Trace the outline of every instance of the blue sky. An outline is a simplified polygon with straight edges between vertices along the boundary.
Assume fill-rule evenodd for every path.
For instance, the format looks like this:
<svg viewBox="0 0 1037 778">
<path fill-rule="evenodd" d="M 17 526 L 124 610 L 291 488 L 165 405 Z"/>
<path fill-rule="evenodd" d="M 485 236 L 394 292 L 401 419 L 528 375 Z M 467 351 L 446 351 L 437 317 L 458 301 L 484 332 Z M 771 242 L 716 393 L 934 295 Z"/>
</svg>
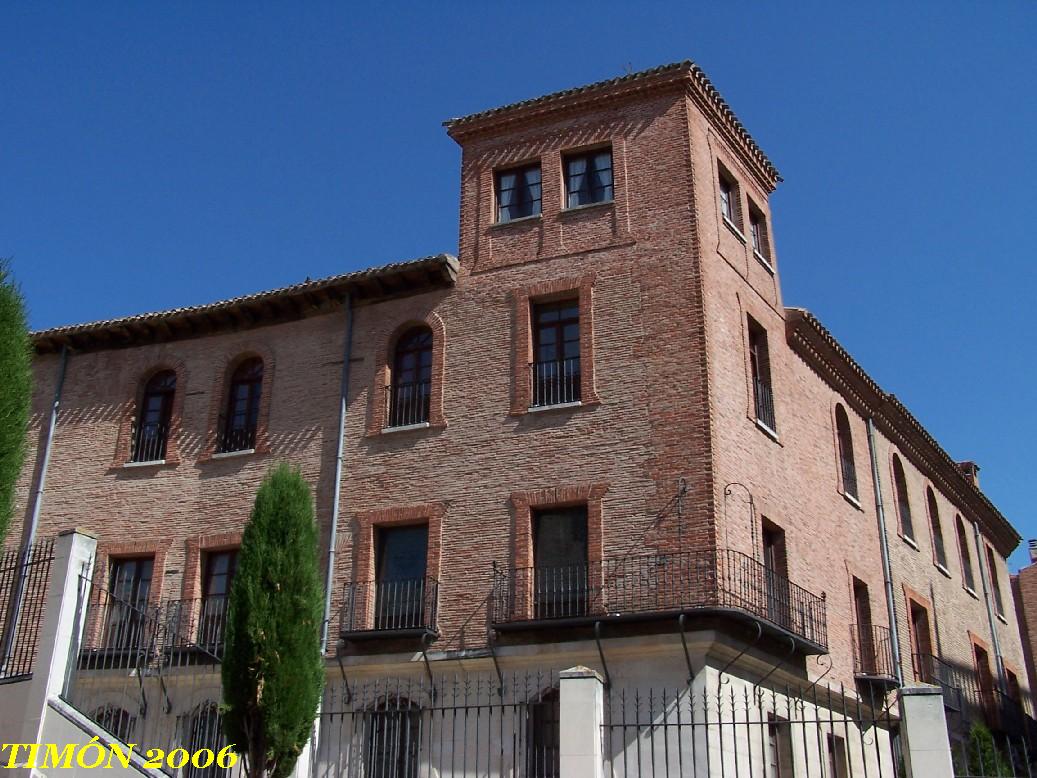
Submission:
<svg viewBox="0 0 1037 778">
<path fill-rule="evenodd" d="M 0 7 L 0 256 L 12 256 L 36 328 L 194 304 L 403 258 L 456 249 L 459 151 L 440 126 L 446 118 L 688 57 L 700 63 L 786 178 L 773 198 L 774 229 L 786 303 L 811 308 L 886 389 L 896 393 L 956 458 L 977 460 L 984 489 L 1025 536 L 1037 536 L 1031 490 L 1037 425 L 1033 336 L 1028 334 L 1037 282 L 1034 251 L 1037 3 L 757 3 L 451 3 L 409 4 L 7 3 Z"/>
</svg>

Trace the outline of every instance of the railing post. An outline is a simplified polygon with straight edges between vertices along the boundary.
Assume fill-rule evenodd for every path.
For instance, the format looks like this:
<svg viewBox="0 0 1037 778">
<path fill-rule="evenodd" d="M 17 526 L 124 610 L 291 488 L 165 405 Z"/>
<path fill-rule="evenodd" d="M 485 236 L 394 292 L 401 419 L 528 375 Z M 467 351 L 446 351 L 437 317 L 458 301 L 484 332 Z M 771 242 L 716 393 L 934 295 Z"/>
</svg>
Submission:
<svg viewBox="0 0 1037 778">
<path fill-rule="evenodd" d="M 928 685 L 911 685 L 899 689 L 900 727 L 903 754 L 907 778 L 953 778 L 953 769 L 950 742 L 945 713 L 943 696 L 940 687 Z"/>
<path fill-rule="evenodd" d="M 603 778 L 602 727 L 604 721 L 603 678 L 595 671 L 583 666 L 577 666 L 559 673 L 560 723 L 559 758 L 561 778 Z"/>
</svg>

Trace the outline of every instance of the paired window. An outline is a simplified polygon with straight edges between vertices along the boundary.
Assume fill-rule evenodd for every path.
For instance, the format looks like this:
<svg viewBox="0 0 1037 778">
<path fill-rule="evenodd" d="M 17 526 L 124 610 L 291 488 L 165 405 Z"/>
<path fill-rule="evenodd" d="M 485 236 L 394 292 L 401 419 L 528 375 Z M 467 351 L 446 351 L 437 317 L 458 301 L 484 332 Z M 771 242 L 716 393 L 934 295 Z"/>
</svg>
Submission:
<svg viewBox="0 0 1037 778">
<path fill-rule="evenodd" d="M 893 467 L 893 476 L 895 496 L 903 535 L 914 541 L 914 534 L 907 483 L 904 469 L 899 456 L 894 454 L 892 463 Z"/>
<path fill-rule="evenodd" d="M 165 458 L 176 386 L 176 373 L 170 369 L 156 373 L 145 384 L 138 409 L 136 424 L 133 432 L 131 458 L 131 462 L 148 462 L 159 461 Z"/>
<path fill-rule="evenodd" d="M 721 213 L 724 220 L 740 231 L 742 228 L 738 186 L 733 176 L 723 166 L 718 164 L 718 188 L 720 200 Z"/>
<path fill-rule="evenodd" d="M 538 407 L 577 402 L 581 399 L 579 300 L 573 299 L 536 304 L 532 306 L 533 338 L 532 389 L 531 406 Z"/>
<path fill-rule="evenodd" d="M 381 527 L 376 530 L 375 547 L 376 558 L 375 613 L 374 629 L 378 630 L 413 629 L 433 624 L 425 604 L 434 598 L 434 592 L 429 591 L 427 578 L 428 524 L 399 527 Z"/>
<path fill-rule="evenodd" d="M 146 639 L 147 611 L 153 574 L 153 557 L 117 559 L 113 561 L 110 568 L 108 609 L 105 615 L 103 645 L 109 649 L 131 649 L 143 646 Z"/>
<path fill-rule="evenodd" d="M 1005 613 L 1004 607 L 1004 603 L 996 559 L 995 554 L 989 546 L 986 548 L 989 574 L 996 612 L 999 616 L 1004 617 Z"/>
<path fill-rule="evenodd" d="M 750 366 L 756 420 L 776 434 L 776 423 L 769 362 L 769 354 L 766 330 L 750 316 L 747 319 Z"/>
<path fill-rule="evenodd" d="M 947 565 L 946 552 L 937 502 L 935 495 L 931 487 L 927 487 L 927 502 L 932 536 L 933 540 L 934 560 L 940 566 L 946 569 Z"/>
<path fill-rule="evenodd" d="M 255 357 L 244 360 L 237 366 L 231 377 L 225 410 L 220 425 L 217 452 L 222 453 L 250 450 L 255 448 L 260 406 L 264 368 L 262 359 Z"/>
<path fill-rule="evenodd" d="M 847 414 L 842 404 L 837 404 L 835 413 L 836 419 L 836 428 L 843 490 L 846 495 L 856 500 L 858 499 L 858 485 L 853 450 L 852 435 Z"/>
<path fill-rule="evenodd" d="M 586 615 L 588 611 L 589 579 L 588 560 L 588 526 L 586 505 L 568 508 L 554 508 L 535 511 L 533 515 L 534 590 L 533 594 L 534 616 L 538 619 L 551 619 Z"/>
<path fill-rule="evenodd" d="M 610 201 L 613 199 L 612 149 L 605 149 L 565 156 L 564 161 L 565 182 L 568 208 L 574 208 L 585 205 Z"/>
<path fill-rule="evenodd" d="M 388 391 L 388 427 L 396 427 L 427 423 L 430 417 L 432 377 L 433 333 L 428 327 L 417 327 L 404 333 L 398 341 L 394 352 L 391 381 Z"/>
<path fill-rule="evenodd" d="M 541 170 L 539 163 L 500 171 L 496 175 L 497 205 L 497 221 L 502 223 L 537 215 L 542 212 L 542 193 Z"/>
<path fill-rule="evenodd" d="M 955 522 L 958 545 L 961 562 L 963 582 L 966 587 L 970 590 L 975 590 L 975 582 L 972 562 L 971 551 L 968 542 L 967 532 L 960 516 L 956 516 Z"/>
</svg>

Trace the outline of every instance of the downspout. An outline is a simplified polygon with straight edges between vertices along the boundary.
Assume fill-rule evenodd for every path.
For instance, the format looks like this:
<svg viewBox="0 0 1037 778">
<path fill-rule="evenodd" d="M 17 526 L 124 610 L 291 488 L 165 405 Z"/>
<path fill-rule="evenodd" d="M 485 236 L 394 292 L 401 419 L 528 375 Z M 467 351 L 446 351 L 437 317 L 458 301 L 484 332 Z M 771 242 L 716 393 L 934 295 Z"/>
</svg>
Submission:
<svg viewBox="0 0 1037 778">
<path fill-rule="evenodd" d="M 1003 694 L 1006 690 L 1004 664 L 989 590 L 985 560 L 985 548 L 976 522 L 970 522 L 973 528 L 983 588 L 983 593 L 996 661 L 996 667 L 998 675 L 998 687 Z"/>
<path fill-rule="evenodd" d="M 898 624 L 896 616 L 894 592 L 882 492 L 875 437 L 873 417 L 869 416 L 867 420 L 868 443 L 870 457 L 881 553 L 889 628 L 893 662 L 898 686 L 904 685 L 901 661 Z"/>
<path fill-rule="evenodd" d="M 335 464 L 329 545 L 325 581 L 325 597 L 321 645 L 322 657 L 327 651 L 329 630 L 331 615 L 332 589 L 335 565 L 337 533 L 340 511 L 341 483 L 343 466 L 345 425 L 348 400 L 353 334 L 353 316 L 352 293 L 348 292 L 345 299 L 346 319 L 346 327 L 339 404 L 338 433 Z"/>
<path fill-rule="evenodd" d="M 31 548 L 36 538 L 42 506 L 45 486 L 68 360 L 68 345 L 62 345 L 58 376 L 42 456 L 37 486 L 32 495 L 32 507 L 27 536 L 21 550 L 14 596 L 11 608 L 8 612 L 6 622 L 10 627 L 5 630 L 0 666 L 5 666 L 10 658 L 17 632 L 17 614 L 21 611 L 25 583 L 26 567 Z"/>
</svg>

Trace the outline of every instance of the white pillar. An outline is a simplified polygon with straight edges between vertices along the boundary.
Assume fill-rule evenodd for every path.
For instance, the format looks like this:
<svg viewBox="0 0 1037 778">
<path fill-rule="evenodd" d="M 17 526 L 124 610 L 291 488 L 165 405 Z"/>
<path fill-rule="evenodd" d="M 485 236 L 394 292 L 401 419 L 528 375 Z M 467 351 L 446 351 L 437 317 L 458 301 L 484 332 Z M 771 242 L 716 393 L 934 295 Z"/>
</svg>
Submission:
<svg viewBox="0 0 1037 778">
<path fill-rule="evenodd" d="M 922 684 L 903 687 L 899 690 L 900 726 L 902 751 L 906 769 L 907 778 L 953 778 L 953 768 L 949 736 L 945 714 L 943 696 L 940 687 Z"/>
<path fill-rule="evenodd" d="M 77 652 L 84 621 L 83 614 L 79 612 L 81 577 L 92 575 L 96 538 L 81 530 L 71 530 L 58 536 L 54 544 L 54 558 L 51 565 L 43 622 L 40 627 L 37 654 L 28 693 L 24 724 L 20 743 L 38 743 L 48 699 L 59 696 L 63 691 L 67 673 L 72 667 L 72 651 Z"/>
<path fill-rule="evenodd" d="M 602 676 L 588 667 L 578 666 L 560 672 L 560 740 L 559 745 L 561 778 L 603 778 L 602 741 L 601 727 L 603 723 L 604 709 Z"/>
</svg>

